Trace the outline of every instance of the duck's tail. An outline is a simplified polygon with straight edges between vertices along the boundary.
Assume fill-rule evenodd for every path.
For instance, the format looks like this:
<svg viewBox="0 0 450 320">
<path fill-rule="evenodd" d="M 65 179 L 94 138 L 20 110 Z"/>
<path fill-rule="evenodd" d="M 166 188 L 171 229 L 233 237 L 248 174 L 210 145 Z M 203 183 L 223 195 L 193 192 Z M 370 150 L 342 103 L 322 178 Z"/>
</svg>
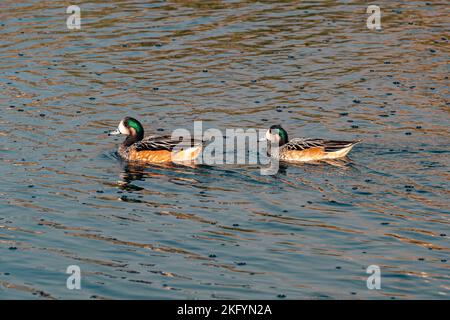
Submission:
<svg viewBox="0 0 450 320">
<path fill-rule="evenodd" d="M 363 140 L 356 140 L 354 141 L 331 141 L 326 145 L 325 150 L 327 154 L 327 156 L 331 159 L 335 159 L 339 158 L 344 157 L 350 152 L 354 145 L 355 145 L 361 142 Z"/>
<path fill-rule="evenodd" d="M 200 144 L 181 150 L 173 151 L 172 152 L 171 158 L 173 162 L 179 162 L 194 161 L 200 154 L 202 152 L 203 146 L 204 145 Z"/>
</svg>

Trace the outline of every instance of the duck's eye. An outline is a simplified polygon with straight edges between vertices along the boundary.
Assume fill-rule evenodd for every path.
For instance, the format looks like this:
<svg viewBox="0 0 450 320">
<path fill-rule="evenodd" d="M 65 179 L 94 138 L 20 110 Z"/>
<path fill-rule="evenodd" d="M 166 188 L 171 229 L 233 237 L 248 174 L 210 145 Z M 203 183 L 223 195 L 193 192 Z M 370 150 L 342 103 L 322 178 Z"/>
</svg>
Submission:
<svg viewBox="0 0 450 320">
<path fill-rule="evenodd" d="M 276 141 L 278 138 L 278 133 L 277 129 L 269 129 L 266 134 L 266 139 L 270 141 Z"/>
<path fill-rule="evenodd" d="M 280 133 L 279 129 L 272 129 L 271 131 L 271 135 L 274 137 L 276 137 L 280 135 Z"/>
</svg>

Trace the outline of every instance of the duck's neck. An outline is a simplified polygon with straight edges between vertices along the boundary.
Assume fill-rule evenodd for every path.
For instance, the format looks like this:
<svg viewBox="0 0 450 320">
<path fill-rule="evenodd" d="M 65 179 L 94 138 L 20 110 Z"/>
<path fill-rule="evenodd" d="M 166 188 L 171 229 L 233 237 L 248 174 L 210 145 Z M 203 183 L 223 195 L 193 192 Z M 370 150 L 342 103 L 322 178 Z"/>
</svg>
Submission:
<svg viewBox="0 0 450 320">
<path fill-rule="evenodd" d="M 287 133 L 284 129 L 280 128 L 278 130 L 278 138 L 279 136 L 278 143 L 277 143 L 270 140 L 267 140 L 267 155 L 273 157 L 274 155 L 276 158 L 279 153 L 281 147 L 287 143 L 288 143 L 288 137 Z"/>
<path fill-rule="evenodd" d="M 267 156 L 272 157 L 278 157 L 278 156 L 280 149 L 281 145 L 279 144 L 272 143 L 271 141 L 267 141 Z"/>
<path fill-rule="evenodd" d="M 127 137 L 123 142 L 120 147 L 124 150 L 128 148 L 130 146 L 137 142 L 141 141 L 143 138 L 143 134 L 134 134 L 127 136 Z"/>
<path fill-rule="evenodd" d="M 125 140 L 123 143 L 124 145 L 128 147 L 129 146 L 141 140 L 142 140 L 143 137 L 141 137 L 137 135 L 129 135 Z"/>
</svg>

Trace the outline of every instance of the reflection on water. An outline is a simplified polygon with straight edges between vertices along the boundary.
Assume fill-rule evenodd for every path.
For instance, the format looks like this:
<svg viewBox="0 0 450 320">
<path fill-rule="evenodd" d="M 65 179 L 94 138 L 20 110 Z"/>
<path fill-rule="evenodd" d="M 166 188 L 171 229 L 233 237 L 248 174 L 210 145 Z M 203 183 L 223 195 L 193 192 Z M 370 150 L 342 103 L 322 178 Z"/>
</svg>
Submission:
<svg viewBox="0 0 450 320">
<path fill-rule="evenodd" d="M 447 3 L 435 1 L 395 4 L 382 0 L 382 31 L 374 32 L 366 29 L 366 3 L 359 1 L 344 4 L 289 1 L 283 3 L 178 1 L 149 4 L 137 1 L 82 4 L 82 30 L 70 31 L 65 28 L 65 1 L 19 3 L 8 0 L 2 2 L 0 25 L 0 102 L 2 106 L 0 137 L 1 173 L 4 181 L 0 186 L 0 298 L 153 298 L 288 298 L 435 298 L 448 299 L 449 291 L 449 135 Z M 121 139 L 106 139 L 104 132 L 113 128 L 127 114 L 143 121 L 147 134 L 168 134 L 177 128 L 192 129 L 193 120 L 202 120 L 205 128 L 264 128 L 280 123 L 294 136 L 364 140 L 344 159 L 325 163 L 281 164 L 279 173 L 272 176 L 260 175 L 260 165 L 166 165 L 142 166 L 120 162 L 114 153 Z M 79 265 L 82 272 L 82 291 L 66 290 L 68 265 Z M 382 273 L 382 290 L 367 290 L 367 266 L 379 265 Z"/>
</svg>

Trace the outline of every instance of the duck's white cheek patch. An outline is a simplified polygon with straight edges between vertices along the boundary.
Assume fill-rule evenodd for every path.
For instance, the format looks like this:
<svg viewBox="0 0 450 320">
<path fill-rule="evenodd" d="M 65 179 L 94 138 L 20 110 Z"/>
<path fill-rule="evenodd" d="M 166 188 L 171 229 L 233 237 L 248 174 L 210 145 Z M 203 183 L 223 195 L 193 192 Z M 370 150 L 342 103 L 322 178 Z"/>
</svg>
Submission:
<svg viewBox="0 0 450 320">
<path fill-rule="evenodd" d="M 271 136 L 270 131 L 269 129 L 266 133 L 265 138 L 266 136 L 266 139 L 270 141 L 271 140 Z"/>
<path fill-rule="evenodd" d="M 279 141 L 279 136 L 277 135 L 272 134 L 270 130 L 269 129 L 266 133 L 266 139 L 272 142 L 276 142 Z"/>
<path fill-rule="evenodd" d="M 127 135 L 129 134 L 129 130 L 124 126 L 123 121 L 121 121 L 118 127 L 118 131 L 119 130 L 121 134 Z"/>
</svg>

